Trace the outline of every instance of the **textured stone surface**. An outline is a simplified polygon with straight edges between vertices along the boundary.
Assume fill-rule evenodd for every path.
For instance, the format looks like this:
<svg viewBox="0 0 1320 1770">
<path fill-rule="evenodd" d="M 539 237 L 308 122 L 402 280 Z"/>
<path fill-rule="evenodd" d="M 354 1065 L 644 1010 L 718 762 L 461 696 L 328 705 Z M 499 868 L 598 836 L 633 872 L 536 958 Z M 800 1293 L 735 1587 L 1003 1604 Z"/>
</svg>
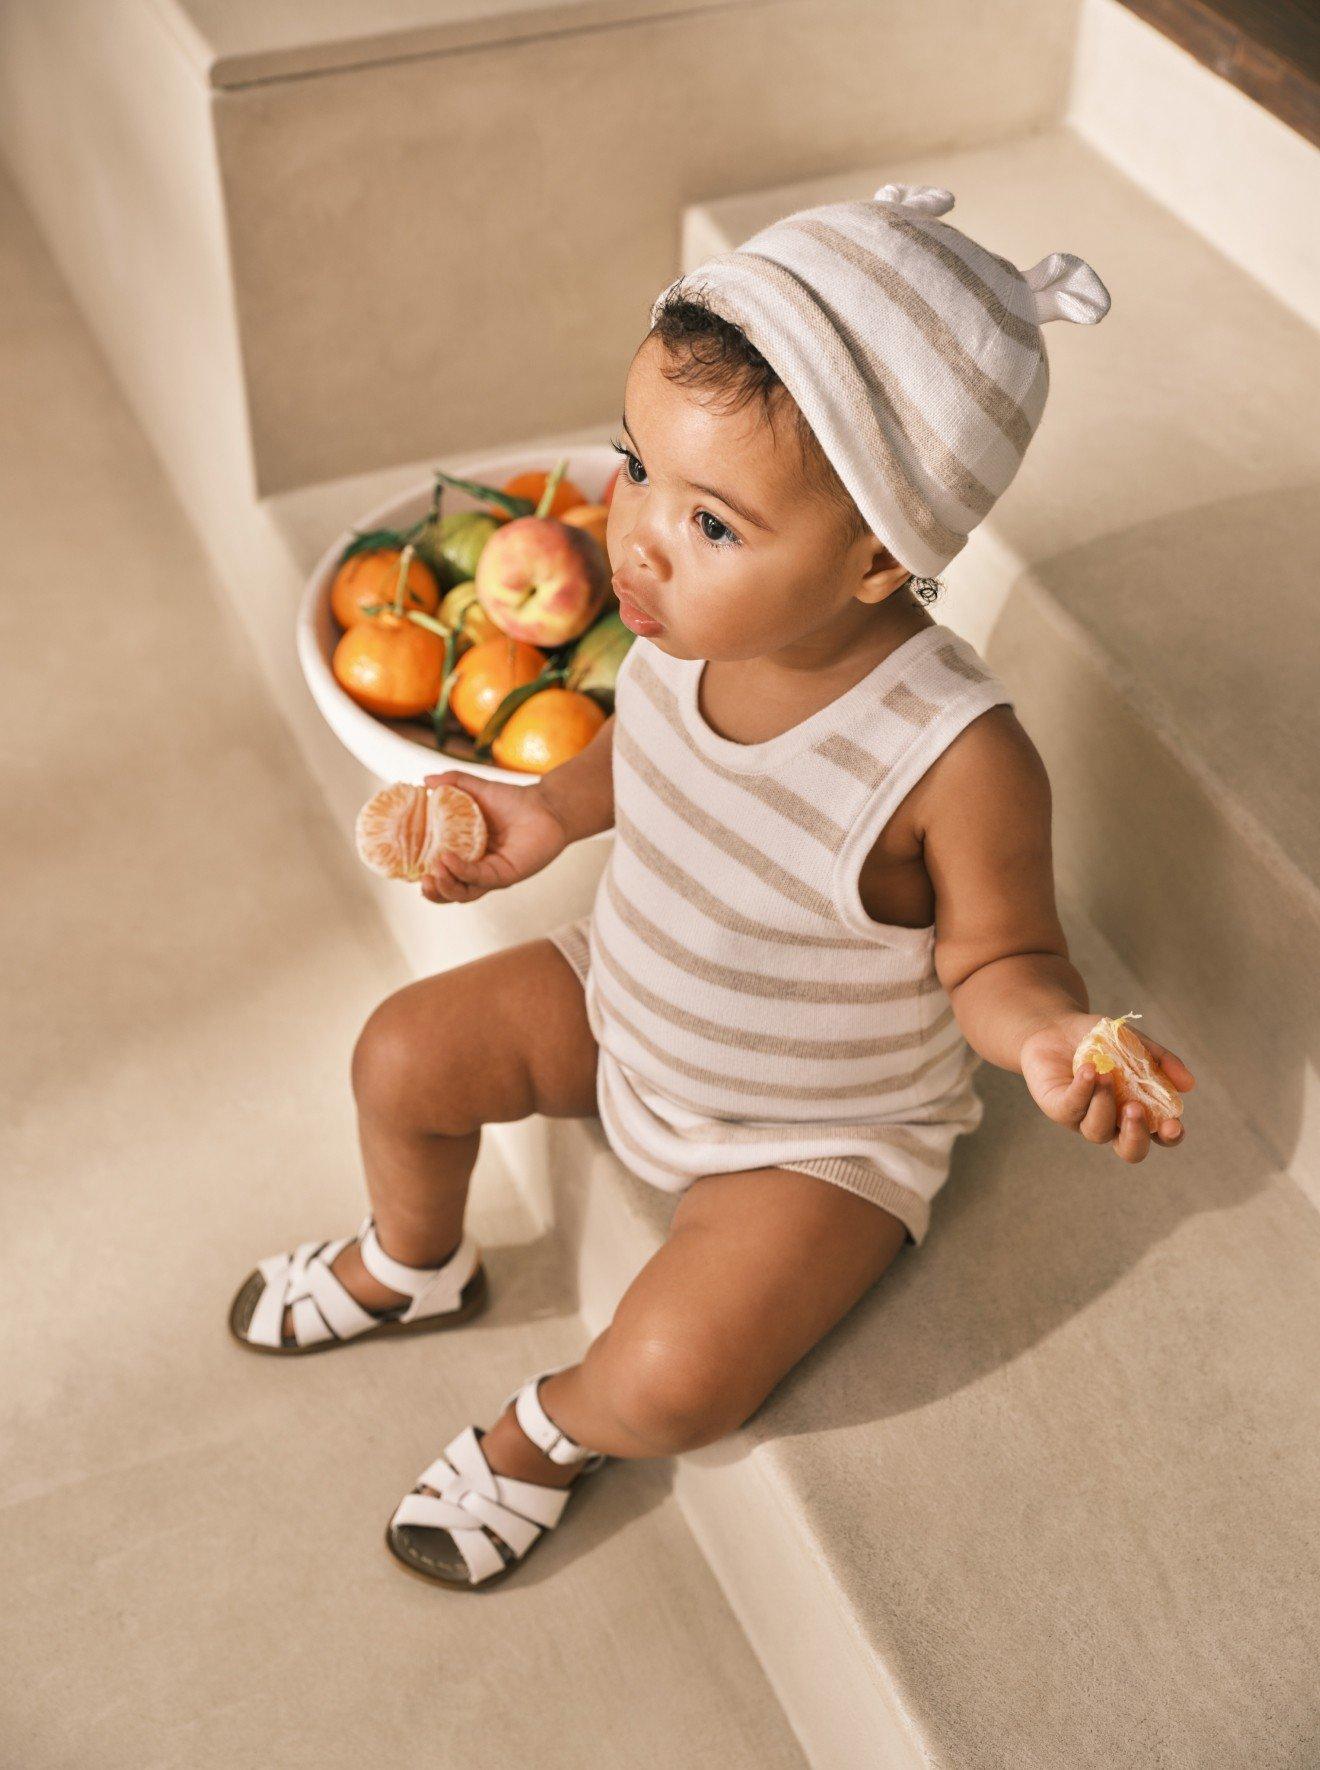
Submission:
<svg viewBox="0 0 1320 1770">
<path fill-rule="evenodd" d="M 250 1766 L 343 1770 L 390 1762 L 457 1770 L 601 1764 L 649 1770 L 692 1764 L 797 1770 L 803 1758 L 673 1499 L 668 1462 L 609 1466 L 522 1571 L 489 1595 L 435 1591 L 397 1570 L 380 1541 L 386 1520 L 421 1470 L 468 1421 L 489 1423 L 509 1389 L 587 1343 L 563 1249 L 540 1233 L 492 1148 L 482 1148 L 469 1220 L 491 1271 L 491 1309 L 453 1334 L 346 1349 L 292 1365 L 243 1353 L 225 1331 L 230 1294 L 260 1255 L 356 1227 L 363 1205 L 348 1068 L 352 1043 L 372 1006 L 411 975 L 381 924 L 363 873 L 300 762 L 184 520 L 7 186 L 0 185 L 0 278 L 7 292 L 0 395 L 21 418 L 0 447 L 0 541 L 9 569 L 3 609 L 3 964 L 3 1402 L 0 1406 L 0 1539 L 6 1593 L 0 1625 L 0 1757 L 27 1770 Z"/>
</svg>

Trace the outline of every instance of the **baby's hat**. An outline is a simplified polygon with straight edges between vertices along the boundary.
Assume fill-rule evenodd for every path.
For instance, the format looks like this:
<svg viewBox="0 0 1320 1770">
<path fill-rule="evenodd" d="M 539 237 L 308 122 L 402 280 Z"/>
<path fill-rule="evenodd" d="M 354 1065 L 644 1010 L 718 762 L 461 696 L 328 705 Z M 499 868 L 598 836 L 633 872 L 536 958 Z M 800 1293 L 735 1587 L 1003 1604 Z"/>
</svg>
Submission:
<svg viewBox="0 0 1320 1770">
<path fill-rule="evenodd" d="M 792 212 L 672 282 L 652 304 L 652 318 L 679 284 L 742 329 L 783 381 L 868 524 L 904 566 L 920 576 L 935 576 L 964 546 L 971 531 L 1010 484 L 1041 418 L 1050 380 L 1041 326 L 1054 319 L 1095 325 L 1109 312 L 1110 294 L 1089 264 L 1069 252 L 1052 252 L 1025 272 L 936 217 L 952 209 L 955 197 L 944 188 L 886 183 L 869 198 Z"/>
</svg>

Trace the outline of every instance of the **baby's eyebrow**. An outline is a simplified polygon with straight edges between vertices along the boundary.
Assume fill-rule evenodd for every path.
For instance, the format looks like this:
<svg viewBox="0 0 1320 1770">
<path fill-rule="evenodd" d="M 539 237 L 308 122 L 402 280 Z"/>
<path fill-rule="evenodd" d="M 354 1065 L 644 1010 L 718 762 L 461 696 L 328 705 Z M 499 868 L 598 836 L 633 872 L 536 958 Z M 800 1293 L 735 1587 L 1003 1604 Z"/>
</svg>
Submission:
<svg viewBox="0 0 1320 1770">
<path fill-rule="evenodd" d="M 735 500 L 717 488 L 691 481 L 684 481 L 690 488 L 707 494 L 726 504 L 745 520 L 767 532 L 774 532 L 772 525 L 748 507 Z M 627 435 L 635 441 L 635 435 L 624 411 L 621 415 L 621 421 Z"/>
</svg>

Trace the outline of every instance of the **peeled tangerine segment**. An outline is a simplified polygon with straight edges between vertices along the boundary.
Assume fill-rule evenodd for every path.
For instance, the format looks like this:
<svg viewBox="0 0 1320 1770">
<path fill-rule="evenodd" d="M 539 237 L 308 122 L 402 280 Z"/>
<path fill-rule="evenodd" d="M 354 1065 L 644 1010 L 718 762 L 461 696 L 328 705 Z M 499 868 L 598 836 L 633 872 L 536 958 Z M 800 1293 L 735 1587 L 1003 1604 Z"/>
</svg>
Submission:
<svg viewBox="0 0 1320 1770">
<path fill-rule="evenodd" d="M 1117 1018 L 1102 1017 L 1077 1047 L 1071 1062 L 1074 1076 L 1086 1061 L 1093 1062 L 1098 1075 L 1112 1072 L 1117 1108 L 1120 1115 L 1127 1101 L 1133 1100 L 1143 1107 L 1148 1130 L 1153 1134 L 1165 1119 L 1178 1119 L 1183 1113 L 1183 1100 L 1159 1069 L 1152 1054 L 1132 1029 L 1123 1023 L 1143 1016 L 1133 1012 Z"/>
<path fill-rule="evenodd" d="M 383 877 L 416 882 L 431 871 L 442 850 L 451 851 L 467 860 L 480 859 L 487 847 L 487 830 L 479 804 L 469 793 L 449 783 L 429 787 L 398 781 L 378 791 L 360 808 L 355 829 L 357 852 L 367 866 Z"/>
</svg>

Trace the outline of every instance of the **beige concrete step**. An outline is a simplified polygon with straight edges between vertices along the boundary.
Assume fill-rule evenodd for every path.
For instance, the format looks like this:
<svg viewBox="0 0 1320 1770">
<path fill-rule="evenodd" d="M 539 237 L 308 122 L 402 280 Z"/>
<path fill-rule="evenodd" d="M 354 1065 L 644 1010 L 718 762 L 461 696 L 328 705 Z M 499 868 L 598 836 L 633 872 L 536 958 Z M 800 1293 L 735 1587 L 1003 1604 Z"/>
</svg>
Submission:
<svg viewBox="0 0 1320 1770">
<path fill-rule="evenodd" d="M 1260 932 L 1270 921 L 1294 934 L 1294 973 L 1312 963 L 1313 920 L 1288 834 L 1308 805 L 1291 781 L 1248 803 L 1263 777 L 1234 775 L 1232 737 L 1197 705 L 1195 672 L 1173 673 L 1177 724 L 1140 669 L 1065 594 L 1074 581 L 1108 595 L 1110 548 L 1130 567 L 1161 537 L 1192 547 L 1199 518 L 1225 521 L 1237 587 L 1246 574 L 1240 517 L 1294 617 L 1285 533 L 1315 462 L 1298 424 L 1315 282 L 1278 227 L 1311 173 L 1277 143 L 1221 129 L 1204 154 L 1186 152 L 1193 99 L 1168 108 L 1167 66 L 1149 43 L 1130 92 L 1117 92 L 1108 0 L 1081 8 L 1071 130 L 1054 129 L 1075 15 L 1054 10 L 949 33 L 957 55 L 930 62 L 926 33 L 877 8 L 906 98 L 937 80 L 941 105 L 908 104 L 910 117 L 957 118 L 947 152 L 919 157 L 920 139 L 856 179 L 943 182 L 959 196 L 954 219 L 1026 264 L 1056 247 L 1087 255 L 1112 287 L 1115 310 L 1098 330 L 1051 329 L 1055 384 L 1041 436 L 1013 488 L 949 574 L 949 618 L 1014 682 L 1055 781 L 1065 923 L 1097 1004 L 1144 1007 L 1200 1075 L 1187 1147 L 1130 1170 L 1046 1125 L 1011 1075 L 984 1073 L 988 1117 L 942 1197 L 943 1229 L 891 1273 L 736 1439 L 675 1465 L 675 1494 L 814 1762 L 1038 1765 L 1199 1764 L 1227 1753 L 1264 1766 L 1304 1763 L 1317 1720 L 1307 1672 L 1317 1646 L 1304 1578 L 1315 1561 L 1316 1220 L 1291 1179 L 1312 1181 L 1313 1022 L 1285 975 L 1275 1084 L 1252 1136 L 1227 1085 L 1239 1017 L 1283 969 Z M 129 134 L 152 151 L 188 120 L 165 203 L 140 209 L 130 238 L 167 266 L 124 331 L 100 325 L 253 639 L 282 714 L 330 802 L 326 855 L 348 880 L 351 814 L 371 784 L 328 736 L 302 690 L 291 648 L 292 611 L 307 551 L 419 470 L 381 470 L 258 505 L 245 502 L 247 443 L 230 286 L 210 274 L 230 249 L 211 174 L 210 93 L 199 100 L 135 11 L 132 30 L 68 41 L 61 68 L 110 67 L 125 94 L 146 65 L 163 102 Z M 527 1123 L 487 1134 L 530 1211 L 523 1234 L 561 1234 L 586 1325 L 597 1323 L 664 1230 L 664 1206 L 605 1149 L 598 1126 Z M 514 892 L 443 910 L 356 880 L 405 954 L 405 975 L 519 939 L 587 906 L 609 842 L 605 837 Z M 104 112 L 72 105 L 58 158 L 27 162 L 29 191 L 102 192 L 61 245 L 84 299 L 113 244 L 117 164 L 103 155 L 99 182 L 70 175 L 106 141 Z M 1116 793 L 1100 794 L 1101 852 L 1162 857 L 1163 894 L 1122 897 L 1118 869 L 1095 875 L 1080 809 L 1098 791 L 1074 717 L 1078 709 L 1131 757 L 1128 777 L 1159 783 L 1134 825 Z M 306 145 L 341 166 L 350 109 L 313 103 L 321 78 L 239 91 L 246 142 Z M 583 407 L 600 425 L 542 406 L 499 429 L 536 447 L 604 438 L 617 401 Z M 727 177 L 718 156 L 657 193 L 657 205 L 781 176 L 746 159 Z M 791 143 L 781 174 L 859 163 L 806 104 L 814 144 Z M 1163 604 L 1184 624 L 1199 611 L 1196 576 L 1178 555 L 1158 559 Z M 1210 889 L 1193 922 L 1173 922 L 1168 903 L 1189 887 L 1168 829 L 1182 830 Z M 18 126 L 51 107 L 37 78 L 0 111 L 7 151 L 42 137 Z M 320 409 L 280 471 L 322 473 L 364 462 L 297 457 L 331 433 Z M 52 13 L 8 7 L 0 39 L 31 52 Z M 390 440 L 428 465 L 450 451 L 434 429 L 418 440 L 394 412 Z M 1203 635 L 1218 681 L 1250 678 L 1220 627 Z M 187 1661 L 183 1685 L 224 1714 L 238 1696 Z M 1126 162 L 1095 109 L 1113 96 L 1132 105 Z M 875 67 L 854 56 L 867 147 L 874 152 Z M 286 1686 L 306 1665 L 273 1627 L 263 1637 Z M 237 1718 L 255 1734 L 275 1702 L 266 1685 Z M 606 281 L 635 344 L 639 297 Z M 259 187 L 264 162 L 246 146 L 229 171 Z M 166 1704 L 142 1655 L 131 1662 L 143 1700 Z M 675 266 L 639 256 L 648 297 Z M 359 1695 L 351 1652 L 336 1641 L 332 1666 Z M 811 202 L 856 191 L 851 176 L 812 187 Z M 1290 655 L 1250 652 L 1289 683 Z M 296 237 L 273 228 L 264 264 Z M 1195 944 L 1219 958 L 1217 978 L 1196 963 Z M 185 420 L 202 410 L 210 427 L 202 444 Z M 71 1352 L 56 1392 L 76 1393 Z M 1039 702 L 1052 671 L 1069 692 Z M 1273 711 L 1248 680 L 1245 702 Z"/>
<path fill-rule="evenodd" d="M 1197 660 L 1239 691 L 1253 729 L 1272 716 L 1255 683 L 1273 668 L 1300 691 L 1308 672 L 1301 646 L 1235 645 L 1221 598 L 1197 624 L 1196 585 L 1222 582 L 1213 559 L 1161 549 L 1157 579 L 1177 644 L 1166 678 L 1142 663 L 1143 615 L 1129 600 L 1089 626 L 1077 574 L 1166 525 L 1231 532 L 1243 492 L 1288 513 L 1298 460 L 1310 463 L 1299 396 L 1279 366 L 1315 348 L 1308 329 L 1067 131 L 978 153 L 901 163 L 892 176 L 952 187 L 967 225 L 1025 264 L 1053 248 L 1081 251 L 1108 277 L 1116 306 L 1102 329 L 1049 337 L 1056 377 L 1044 428 L 1015 485 L 949 572 L 944 616 L 983 648 L 1012 684 L 1052 771 L 1065 926 L 1098 1010 L 1141 1009 L 1199 1074 L 1187 1147 L 1129 1169 L 1045 1123 L 1014 1076 L 982 1071 L 988 1120 L 959 1157 L 943 1202 L 945 1230 L 895 1271 L 733 1442 L 678 1462 L 677 1494 L 814 1762 L 994 1764 L 1011 1736 L 1018 1765 L 1138 1763 L 1137 1735 L 1154 1760 L 1199 1766 L 1243 1709 L 1250 1762 L 1293 1763 L 1312 1720 L 1305 1680 L 1312 1641 L 1297 1570 L 1314 1558 L 1315 1417 L 1316 1217 L 1297 1183 L 1313 1176 L 1296 1135 L 1291 1179 L 1265 1125 L 1253 1134 L 1231 1082 L 1235 1015 L 1249 1013 L 1254 947 L 1226 975 L 1234 1010 L 1197 1005 L 1194 937 L 1225 952 L 1227 912 L 1197 899 L 1195 921 L 1172 920 L 1166 903 L 1114 904 L 1123 869 L 1081 843 L 1092 816 L 1124 863 L 1140 853 L 1177 894 L 1197 888 L 1183 851 L 1249 868 L 1247 943 L 1269 935 L 1254 907 L 1272 902 L 1309 939 L 1290 881 L 1309 856 L 1276 866 L 1260 838 L 1286 843 L 1309 802 L 1298 771 L 1265 795 L 1264 754 L 1238 747 L 1198 690 Z M 564 1224 L 588 1318 L 603 1325 L 623 1287 L 662 1237 L 670 1202 L 639 1184 L 604 1146 L 598 1124 L 512 1126 L 501 1144 L 543 1222 Z M 547 878 L 444 913 L 449 939 L 502 945 L 588 907 L 609 838 L 573 851 L 578 880 Z M 288 593 L 337 528 L 425 473 L 421 464 L 272 500 L 265 514 L 284 551 Z M 1123 779 L 1150 782 L 1163 745 L 1199 785 L 1133 803 L 1087 765 L 1086 741 L 1105 703 L 1082 669 L 1108 686 L 1104 739 L 1132 755 Z M 401 944 L 420 966 L 435 946 L 434 919 L 395 896 L 386 909 Z M 1242 327 L 1257 340 L 1257 380 L 1228 386 L 1218 365 L 1224 339 Z M 1291 638 L 1306 633 L 1284 543 L 1274 576 Z M 1173 320 L 1196 288 L 1225 303 L 1186 341 Z M 602 439 L 604 428 L 528 440 L 529 454 Z M 1031 228 L 1002 192 L 1033 189 Z M 1266 1604 L 1285 1617 L 1290 1644 L 1280 1652 Z M 1282 998 L 1295 1026 L 1307 1007 L 1296 989 Z M 1292 730 L 1315 718 L 1302 696 Z"/>
<path fill-rule="evenodd" d="M 1052 385 L 1044 421 L 1015 481 L 946 572 L 947 615 L 1014 689 L 1019 714 L 1046 758 L 1054 788 L 1058 876 L 1142 981 L 1135 1007 L 1152 991 L 1187 1031 L 1182 1054 L 1196 1073 L 1213 1066 L 1276 1157 L 1320 1203 L 1320 829 L 1320 633 L 1311 610 L 1320 507 L 1311 491 L 1320 468 L 1313 390 L 1320 380 L 1320 333 L 1068 127 L 996 146 L 881 161 L 853 172 L 702 205 L 686 218 L 684 264 L 729 247 L 791 208 L 870 193 L 884 177 L 947 186 L 958 200 L 949 220 L 1025 267 L 1050 250 L 1073 250 L 1095 265 L 1114 305 L 1099 328 L 1049 327 Z M 1311 149 L 1313 201 L 1320 200 L 1320 155 Z"/>
<path fill-rule="evenodd" d="M 988 1112 L 975 1138 L 960 1141 L 924 1247 L 906 1250 L 867 1297 L 790 1374 L 739 1434 L 679 1460 L 675 1491 L 813 1762 L 837 1770 L 936 1765 L 965 1770 L 1110 1770 L 1119 1765 L 1195 1770 L 1217 1761 L 1279 1770 L 1309 1762 L 1320 1721 L 1313 1678 L 1320 1637 L 1313 1585 L 1320 1544 L 1320 1216 L 1242 1123 L 1225 1087 L 1207 1074 L 1188 1098 L 1186 1143 L 1132 1166 L 1046 1121 L 1015 1074 L 986 1067 L 977 1078 Z M 551 1126 L 555 1213 L 578 1252 L 580 1299 L 588 1322 L 605 1324 L 636 1268 L 662 1243 L 675 1202 L 623 1168 L 593 1120 Z M 1064 927 L 1094 1000 L 1120 1011 L 1141 998 L 1181 1051 L 1178 1024 L 1065 898 Z"/>
<path fill-rule="evenodd" d="M 756 4 L 758 0 L 493 0 L 338 0 L 309 7 L 305 0 L 154 0 L 156 11 L 182 44 L 193 66 L 212 88 L 223 89 L 377 66 L 577 32 Z"/>
<path fill-rule="evenodd" d="M 1156 205 L 1069 130 L 972 154 L 889 164 L 889 175 L 953 188 L 967 226 L 1026 264 L 1051 248 L 1081 251 L 1106 275 L 1116 304 L 1103 329 L 1051 333 L 1055 380 L 1046 422 L 1017 482 L 949 572 L 945 613 L 1010 680 L 1052 771 L 1065 927 L 1098 1009 L 1137 1006 L 1198 1073 L 1186 1147 L 1129 1169 L 1045 1123 L 1014 1076 L 982 1071 L 989 1112 L 942 1198 L 945 1226 L 800 1367 L 738 1439 L 678 1463 L 677 1494 L 815 1762 L 997 1764 L 1010 1737 L 1016 1765 L 1202 1764 L 1230 1729 L 1247 1762 L 1286 1765 L 1307 1748 L 1309 1629 L 1300 1569 L 1314 1561 L 1316 1251 L 1316 1219 L 1297 1183 L 1315 1177 L 1301 1115 L 1314 1044 L 1274 1035 L 1276 1123 L 1243 1124 L 1237 1026 L 1267 1034 L 1252 980 L 1269 976 L 1269 1010 L 1308 1027 L 1305 989 L 1264 965 L 1276 916 L 1302 976 L 1309 961 L 1314 677 L 1297 560 L 1308 556 L 1305 512 L 1292 489 L 1315 465 L 1297 364 L 1314 361 L 1314 337 L 1298 317 Z M 660 1241 L 672 1206 L 619 1165 L 594 1123 L 540 1127 L 518 1168 L 545 1221 L 565 1224 L 588 1318 L 603 1325 L 631 1275 Z M 279 499 L 270 515 L 304 567 L 345 519 L 419 476 L 416 468 Z M 743 198 L 692 217 L 711 240 L 743 238 L 760 221 Z M 514 937 L 509 903 L 452 907 L 475 942 Z M 1264 546 L 1277 625 L 1241 614 L 1240 588 Z M 877 185 L 869 172 L 779 193 L 777 210 Z M 1095 731 L 1127 759 L 1115 784 L 1087 748 Z M 1249 383 L 1226 348 L 1238 334 L 1255 340 Z M 1274 778 L 1263 738 L 1273 733 L 1297 760 Z M 419 917 L 404 947 L 422 955 L 429 933 Z M 1033 190 L 1029 217 L 1004 193 Z M 554 913 L 587 908 L 564 891 Z M 1282 1651 L 1270 1616 L 1286 1617 Z M 1194 294 L 1201 327 L 1183 320 Z"/>
<path fill-rule="evenodd" d="M 1132 1168 L 1047 1124 L 1013 1074 L 985 1068 L 986 1123 L 957 1153 L 935 1230 L 791 1376 L 740 1435 L 677 1463 L 675 1493 L 813 1761 L 840 1770 L 876 1763 L 999 1766 L 1010 1739 L 1015 1770 L 1150 1762 L 1199 1769 L 1231 1729 L 1245 1763 L 1295 1764 L 1315 1718 L 1307 1681 L 1316 1646 L 1304 1575 L 1316 1556 L 1317 1372 L 1320 1231 L 1312 1205 L 1242 1118 L 1232 1092 L 1201 1057 L 1197 1030 L 1104 939 L 1066 885 L 1060 899 L 1072 950 L 1099 1012 L 1141 1004 L 1153 1029 L 1193 1062 L 1201 1083 L 1188 1099 L 1188 1144 Z M 595 1121 L 491 1127 L 537 1214 L 576 1253 L 576 1286 L 587 1321 L 603 1327 L 623 1290 L 663 1238 L 674 1201 L 641 1184 L 611 1153 Z M 474 904 L 440 909 L 448 941 L 499 947 L 589 907 L 609 836 L 564 857 L 583 870 L 573 882 L 550 873 Z M 340 525 L 418 478 L 419 466 L 277 499 L 266 512 L 285 547 L 290 589 Z M 434 968 L 436 908 L 396 892 L 382 908 L 417 969 Z M 326 742 L 310 712 L 298 731 L 311 756 Z M 528 454 L 555 453 L 581 436 L 529 443 Z M 346 827 L 354 796 L 342 792 L 335 815 Z"/>
<path fill-rule="evenodd" d="M 396 1501 L 458 1428 L 490 1420 L 504 1394 L 531 1371 L 571 1359 L 587 1341 L 567 1249 L 537 1223 L 492 1144 L 482 1146 L 469 1218 L 492 1274 L 490 1311 L 451 1335 L 349 1349 L 292 1366 L 243 1354 L 224 1328 L 230 1293 L 261 1254 L 356 1226 L 363 1197 L 348 1072 L 352 1042 L 373 1005 L 411 976 L 254 667 L 251 648 L 8 185 L 0 184 L 0 404 L 21 417 L 0 443 L 5 814 L 0 1015 L 6 1030 L 0 1113 L 5 1129 L 3 1401 L 0 1405 L 0 1531 L 6 1583 L 0 1625 L 0 1758 L 23 1769 L 274 1766 L 345 1770 L 387 1763 L 479 1770 L 531 1765 L 799 1767 L 804 1758 L 676 1503 L 669 1464 L 612 1465 L 517 1576 L 484 1598 L 433 1590 L 397 1571 L 380 1539 Z"/>
<path fill-rule="evenodd" d="M 1256 21 L 1220 3 L 1195 55 L 1173 39 L 1181 21 L 1171 12 L 1121 0 L 1083 0 L 1077 10 L 1071 81 L 1062 120 L 1130 179 L 1312 325 L 1320 325 L 1320 233 L 1297 221 L 1315 211 L 1316 150 L 1307 135 L 1289 126 L 1233 83 L 1245 70 L 1221 65 L 1210 47 L 1216 26 L 1245 24 L 1244 39 L 1255 35 Z"/>
<path fill-rule="evenodd" d="M 998 16 L 969 0 L 945 8 L 940 56 L 931 56 L 922 18 L 897 0 L 519 0 L 266 0 L 12 0 L 0 10 L 0 148 L 227 583 L 240 567 L 226 541 L 234 507 L 248 498 L 429 455 L 473 451 L 537 432 L 570 430 L 616 411 L 621 376 L 653 296 L 673 273 L 681 210 L 699 197 L 856 162 L 874 151 L 885 83 L 904 96 L 882 125 L 906 153 L 935 138 L 963 143 L 1039 127 L 1060 105 L 1068 82 L 1072 19 L 1049 0 L 1025 0 Z"/>
</svg>

